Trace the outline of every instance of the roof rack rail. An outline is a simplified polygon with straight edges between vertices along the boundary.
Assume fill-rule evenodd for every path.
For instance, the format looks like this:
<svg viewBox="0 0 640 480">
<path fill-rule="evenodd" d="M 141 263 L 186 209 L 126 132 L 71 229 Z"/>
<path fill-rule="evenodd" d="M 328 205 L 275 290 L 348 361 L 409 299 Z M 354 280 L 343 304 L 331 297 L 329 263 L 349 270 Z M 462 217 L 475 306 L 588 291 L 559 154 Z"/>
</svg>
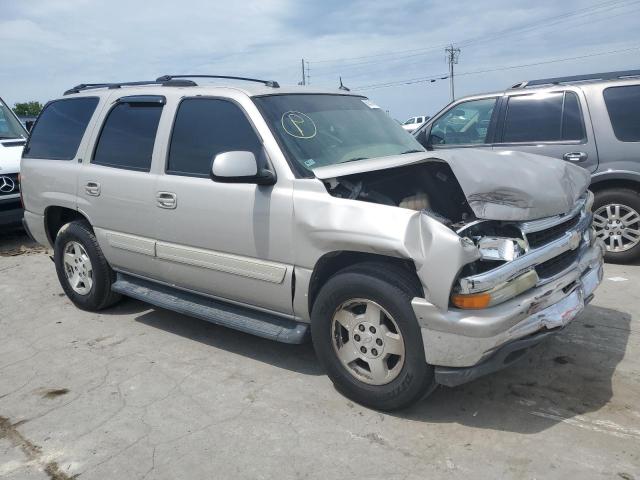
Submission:
<svg viewBox="0 0 640 480">
<path fill-rule="evenodd" d="M 626 71 L 619 71 L 599 73 L 560 77 L 542 79 L 519 82 L 509 87 L 512 89 L 524 88 L 532 86 L 536 86 L 552 84 L 571 83 L 587 81 L 606 80 L 611 80 L 634 77 L 640 76 L 640 70 L 628 70 Z"/>
<path fill-rule="evenodd" d="M 269 80 L 264 80 L 252 78 L 232 76 L 218 75 L 199 75 L 165 75 L 157 78 L 157 82 L 163 82 L 170 81 L 174 79 L 202 78 L 225 79 L 237 80 L 261 83 L 268 87 L 277 88 L 281 87 L 277 81 Z"/>
<path fill-rule="evenodd" d="M 198 86 L 195 82 L 188 80 L 170 80 L 164 81 L 155 80 L 151 81 L 118 82 L 112 83 L 102 83 L 80 84 L 64 92 L 64 96 L 71 94 L 91 89 L 105 88 L 112 89 L 117 89 L 126 86 L 160 85 L 165 86 Z"/>
</svg>

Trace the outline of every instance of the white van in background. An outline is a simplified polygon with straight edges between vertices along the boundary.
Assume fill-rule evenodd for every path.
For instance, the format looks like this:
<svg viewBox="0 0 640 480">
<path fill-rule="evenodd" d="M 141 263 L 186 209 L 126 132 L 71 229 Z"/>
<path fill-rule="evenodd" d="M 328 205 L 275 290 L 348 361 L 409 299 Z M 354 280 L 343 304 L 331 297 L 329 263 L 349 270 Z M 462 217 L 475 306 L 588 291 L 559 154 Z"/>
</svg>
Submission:
<svg viewBox="0 0 640 480">
<path fill-rule="evenodd" d="M 22 151 L 28 135 L 27 131 L 22 125 L 11 109 L 0 99 L 0 230 L 11 226 L 20 225 L 22 221 L 23 211 L 20 199 L 20 189 L 18 176 Z"/>
</svg>

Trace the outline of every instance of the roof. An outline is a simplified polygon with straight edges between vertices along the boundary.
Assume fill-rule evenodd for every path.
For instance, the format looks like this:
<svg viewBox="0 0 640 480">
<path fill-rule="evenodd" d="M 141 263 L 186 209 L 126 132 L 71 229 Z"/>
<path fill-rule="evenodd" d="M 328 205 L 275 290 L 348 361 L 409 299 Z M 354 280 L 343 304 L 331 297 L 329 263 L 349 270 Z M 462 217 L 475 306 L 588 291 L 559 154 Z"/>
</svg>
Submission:
<svg viewBox="0 0 640 480">
<path fill-rule="evenodd" d="M 101 92 L 117 89 L 140 89 L 149 90 L 156 94 L 169 89 L 183 89 L 201 94 L 213 93 L 222 89 L 233 89 L 253 97 L 267 95 L 298 94 L 334 94 L 363 96 L 341 89 L 320 89 L 308 86 L 280 86 L 277 82 L 237 77 L 195 76 L 188 76 L 188 78 L 198 78 L 199 84 L 192 80 L 186 80 L 187 76 L 166 76 L 150 81 L 121 82 L 111 83 L 80 84 L 66 91 L 64 95 L 74 95 L 89 92 L 94 95 Z M 200 81 L 199 77 L 206 77 L 205 82 Z"/>
</svg>

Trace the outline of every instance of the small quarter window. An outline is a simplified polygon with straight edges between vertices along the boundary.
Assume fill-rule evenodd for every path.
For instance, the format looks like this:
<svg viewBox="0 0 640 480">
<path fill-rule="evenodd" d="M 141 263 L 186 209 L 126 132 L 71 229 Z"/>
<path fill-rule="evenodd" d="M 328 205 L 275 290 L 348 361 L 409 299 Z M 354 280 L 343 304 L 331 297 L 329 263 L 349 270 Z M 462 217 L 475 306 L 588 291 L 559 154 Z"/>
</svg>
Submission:
<svg viewBox="0 0 640 480">
<path fill-rule="evenodd" d="M 218 154 L 229 151 L 251 151 L 258 159 L 261 149 L 261 142 L 242 110 L 234 103 L 226 100 L 207 98 L 190 98 L 182 101 L 178 110 L 173 129 L 166 171 L 170 174 L 190 176 L 209 177 L 214 157 Z"/>
<path fill-rule="evenodd" d="M 149 171 L 150 169 L 155 139 L 164 101 L 164 97 L 132 97 L 131 101 L 123 99 L 110 111 L 104 123 L 94 154 L 93 163 L 106 166 L 141 171 Z"/>
<path fill-rule="evenodd" d="M 23 153 L 23 157 L 56 160 L 71 160 L 76 156 L 79 146 L 88 124 L 98 104 L 98 98 L 92 97 L 77 98 L 53 101 L 47 105 L 40 115 L 32 131 L 27 145 Z"/>
<path fill-rule="evenodd" d="M 609 116 L 615 135 L 620 141 L 627 142 L 640 142 L 640 85 L 632 85 L 630 86 L 612 87 L 605 89 L 603 93 L 605 102 Z"/>
</svg>

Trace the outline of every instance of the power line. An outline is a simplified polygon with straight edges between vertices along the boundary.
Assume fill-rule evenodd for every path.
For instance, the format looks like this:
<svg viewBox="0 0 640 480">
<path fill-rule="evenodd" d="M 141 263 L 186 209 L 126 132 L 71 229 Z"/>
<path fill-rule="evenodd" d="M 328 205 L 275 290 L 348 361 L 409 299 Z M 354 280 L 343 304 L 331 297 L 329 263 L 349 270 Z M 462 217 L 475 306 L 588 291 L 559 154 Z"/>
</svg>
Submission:
<svg viewBox="0 0 640 480">
<path fill-rule="evenodd" d="M 555 25 L 573 17 L 580 16 L 584 17 L 588 14 L 593 13 L 605 13 L 614 9 L 622 7 L 626 7 L 640 2 L 640 0 L 611 0 L 599 4 L 553 16 L 538 20 L 532 23 L 509 28 L 489 35 L 474 37 L 461 40 L 454 43 L 462 47 L 483 42 L 491 41 L 504 36 L 516 33 L 520 33 L 531 31 L 541 27 L 546 27 Z M 377 60 L 363 62 L 353 63 L 351 61 L 377 58 L 391 56 L 398 58 L 408 58 L 421 55 L 433 51 L 445 48 L 447 44 L 443 44 L 435 46 L 427 47 L 417 49 L 382 52 L 374 54 L 355 57 L 332 59 L 328 59 L 313 61 L 314 64 L 331 63 L 343 63 L 343 65 L 334 68 L 341 68 L 349 65 L 362 65 L 376 62 Z M 594 12 L 600 10 L 600 12 Z"/>
<path fill-rule="evenodd" d="M 349 74 L 350 78 L 359 77 L 366 75 L 370 75 L 374 71 L 379 71 L 383 69 L 388 70 L 389 66 L 389 63 L 404 60 L 410 57 L 415 57 L 422 54 L 417 54 L 404 57 L 401 56 L 396 58 L 390 59 L 383 62 L 379 61 L 375 61 L 363 62 L 357 65 L 376 63 L 380 68 L 362 70 Z M 624 12 L 602 18 L 589 19 L 587 22 L 583 22 L 572 25 L 566 28 L 575 28 L 583 25 L 606 20 L 624 15 L 628 15 L 635 12 L 640 11 L 640 9 L 636 9 Z M 322 73 L 316 75 L 319 77 L 325 77 L 334 76 L 340 73 L 344 74 L 344 70 L 353 68 L 355 65 L 348 65 L 343 68 L 336 68 L 336 72 L 330 73 Z M 424 60 L 418 60 L 420 61 L 408 62 L 403 62 L 403 67 L 414 65 L 419 65 L 424 64 Z M 475 45 L 468 45 L 467 48 L 471 48 Z M 524 33 L 531 33 L 532 30 Z M 637 1 L 633 3 L 640 3 L 640 1 Z"/>
<path fill-rule="evenodd" d="M 491 72 L 508 70 L 548 64 L 575 60 L 605 55 L 623 53 L 638 50 L 640 50 L 640 45 L 628 48 L 595 53 L 578 56 L 561 58 L 531 63 L 506 66 L 501 66 L 480 70 L 457 73 L 457 76 L 464 76 L 487 73 Z M 390 82 L 367 85 L 355 87 L 351 90 L 367 90 L 419 83 L 433 82 L 448 79 L 450 75 L 434 75 L 432 76 L 401 80 Z"/>
</svg>

